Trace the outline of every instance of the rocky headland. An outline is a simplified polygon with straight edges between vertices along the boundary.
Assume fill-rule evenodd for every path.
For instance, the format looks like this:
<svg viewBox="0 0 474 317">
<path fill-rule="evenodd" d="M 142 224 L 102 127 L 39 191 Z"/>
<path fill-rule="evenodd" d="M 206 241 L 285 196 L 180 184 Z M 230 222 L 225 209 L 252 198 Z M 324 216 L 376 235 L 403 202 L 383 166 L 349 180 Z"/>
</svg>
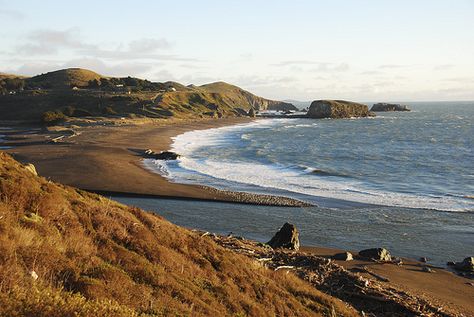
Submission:
<svg viewBox="0 0 474 317">
<path fill-rule="evenodd" d="M 367 117 L 376 116 L 371 112 L 370 112 L 367 105 L 349 101 L 341 100 L 317 100 L 312 102 L 307 113 L 307 117 L 312 118 L 340 118 L 363 117 Z"/>
</svg>

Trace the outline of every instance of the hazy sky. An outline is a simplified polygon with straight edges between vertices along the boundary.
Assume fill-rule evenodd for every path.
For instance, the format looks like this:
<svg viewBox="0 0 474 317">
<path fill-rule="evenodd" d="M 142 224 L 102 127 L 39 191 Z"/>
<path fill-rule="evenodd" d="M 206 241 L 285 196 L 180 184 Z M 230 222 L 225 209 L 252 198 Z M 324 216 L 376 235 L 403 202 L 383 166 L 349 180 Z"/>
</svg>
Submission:
<svg viewBox="0 0 474 317">
<path fill-rule="evenodd" d="M 325 1 L 272 0 L 184 1 L 98 1 L 0 0 L 0 72 L 30 75 L 67 67 L 81 67 L 91 69 L 105 75 L 122 76 L 130 75 L 158 81 L 174 80 L 187 84 L 200 84 L 221 80 L 235 84 L 260 95 L 271 98 L 309 100 L 327 98 L 340 98 L 361 101 L 474 100 L 474 0 L 422 1 L 381 0 Z"/>
</svg>

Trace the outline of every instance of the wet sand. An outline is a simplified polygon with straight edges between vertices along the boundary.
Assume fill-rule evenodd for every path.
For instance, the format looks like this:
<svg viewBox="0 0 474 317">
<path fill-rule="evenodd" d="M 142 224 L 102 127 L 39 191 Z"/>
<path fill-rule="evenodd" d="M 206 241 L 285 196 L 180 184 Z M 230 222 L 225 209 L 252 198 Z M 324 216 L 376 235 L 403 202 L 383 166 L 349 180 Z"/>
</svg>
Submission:
<svg viewBox="0 0 474 317">
<path fill-rule="evenodd" d="M 223 201 L 265 205 L 290 206 L 307 206 L 308 204 L 294 199 L 269 195 L 261 195 L 218 190 L 204 186 L 171 183 L 157 173 L 150 172 L 142 166 L 143 153 L 147 148 L 157 152 L 169 150 L 173 137 L 188 131 L 213 128 L 250 122 L 250 118 L 230 118 L 198 121 L 176 121 L 172 122 L 162 121 L 156 123 L 113 125 L 96 125 L 80 127 L 62 131 L 51 131 L 33 134 L 9 132 L 8 140 L 1 145 L 14 147 L 7 151 L 20 161 L 34 164 L 39 174 L 57 182 L 93 192 L 104 193 L 142 195 L 146 197 L 160 197 Z M 50 141 L 56 139 L 55 143 Z"/>
</svg>

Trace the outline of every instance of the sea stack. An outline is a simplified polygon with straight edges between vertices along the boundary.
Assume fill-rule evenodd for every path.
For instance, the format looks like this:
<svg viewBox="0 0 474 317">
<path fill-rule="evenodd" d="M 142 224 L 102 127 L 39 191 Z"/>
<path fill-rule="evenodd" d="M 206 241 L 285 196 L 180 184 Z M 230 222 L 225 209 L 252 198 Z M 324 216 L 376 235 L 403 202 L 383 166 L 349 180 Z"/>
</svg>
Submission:
<svg viewBox="0 0 474 317">
<path fill-rule="evenodd" d="M 375 116 L 373 113 L 369 112 L 367 105 L 348 101 L 340 100 L 317 100 L 312 102 L 307 113 L 307 117 L 312 118 L 341 118 L 360 117 L 364 117 Z"/>
<path fill-rule="evenodd" d="M 411 111 L 411 109 L 409 109 L 407 105 L 396 104 L 388 103 L 377 103 L 373 105 L 370 111 L 377 112 L 397 111 Z"/>
</svg>

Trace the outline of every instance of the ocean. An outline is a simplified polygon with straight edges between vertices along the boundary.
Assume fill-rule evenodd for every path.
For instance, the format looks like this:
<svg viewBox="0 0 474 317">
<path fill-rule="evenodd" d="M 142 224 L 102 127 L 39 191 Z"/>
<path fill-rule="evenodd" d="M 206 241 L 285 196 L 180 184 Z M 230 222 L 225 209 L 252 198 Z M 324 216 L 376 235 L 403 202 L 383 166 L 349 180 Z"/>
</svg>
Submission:
<svg viewBox="0 0 474 317">
<path fill-rule="evenodd" d="M 369 247 L 386 246 L 396 255 L 413 257 L 428 256 L 436 265 L 451 260 L 459 260 L 474 253 L 474 103 L 463 102 L 409 103 L 413 111 L 377 113 L 376 118 L 338 119 L 259 119 L 251 123 L 206 130 L 190 131 L 174 138 L 172 150 L 183 156 L 177 161 L 144 160 L 145 166 L 175 182 L 207 185 L 223 189 L 288 196 L 313 203 L 318 207 L 299 208 L 261 207 L 214 203 L 152 200 L 127 198 L 128 202 L 161 213 L 171 221 L 181 225 L 222 233 L 232 232 L 259 240 L 269 239 L 274 231 L 286 221 L 291 221 L 300 227 L 302 243 L 309 245 L 319 245 L 354 250 Z M 170 215 L 165 212 L 171 205 L 175 212 Z"/>
</svg>

